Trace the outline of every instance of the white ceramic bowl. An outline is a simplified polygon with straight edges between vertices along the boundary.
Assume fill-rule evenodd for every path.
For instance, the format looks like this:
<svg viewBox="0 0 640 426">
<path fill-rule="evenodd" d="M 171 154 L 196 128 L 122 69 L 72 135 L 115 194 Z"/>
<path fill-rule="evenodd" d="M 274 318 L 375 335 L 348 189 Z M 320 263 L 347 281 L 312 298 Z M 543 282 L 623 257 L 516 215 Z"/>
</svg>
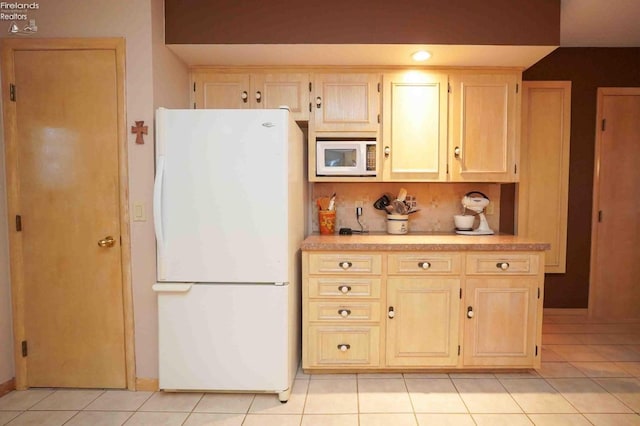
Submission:
<svg viewBox="0 0 640 426">
<path fill-rule="evenodd" d="M 473 228 L 475 217 L 474 215 L 454 215 L 454 220 L 455 228 L 459 230 L 470 230 Z"/>
</svg>

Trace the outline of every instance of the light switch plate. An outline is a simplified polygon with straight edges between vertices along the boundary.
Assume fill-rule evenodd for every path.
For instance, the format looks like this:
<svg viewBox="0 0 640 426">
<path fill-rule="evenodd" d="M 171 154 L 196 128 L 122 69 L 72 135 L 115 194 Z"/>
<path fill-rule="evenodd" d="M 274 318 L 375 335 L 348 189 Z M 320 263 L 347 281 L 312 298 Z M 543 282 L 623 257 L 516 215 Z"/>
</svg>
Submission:
<svg viewBox="0 0 640 426">
<path fill-rule="evenodd" d="M 146 210 L 143 202 L 134 202 L 133 207 L 133 221 L 139 222 L 143 222 L 147 220 L 146 214 Z"/>
</svg>

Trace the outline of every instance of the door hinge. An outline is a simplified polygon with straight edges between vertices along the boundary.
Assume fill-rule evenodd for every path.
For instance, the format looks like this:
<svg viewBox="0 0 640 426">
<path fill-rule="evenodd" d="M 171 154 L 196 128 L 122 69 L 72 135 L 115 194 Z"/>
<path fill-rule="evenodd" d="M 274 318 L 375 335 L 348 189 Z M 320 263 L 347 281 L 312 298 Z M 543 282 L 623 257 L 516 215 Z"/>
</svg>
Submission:
<svg viewBox="0 0 640 426">
<path fill-rule="evenodd" d="M 309 106 L 309 112 L 312 112 L 312 104 L 310 101 Z"/>
<path fill-rule="evenodd" d="M 452 92 L 450 83 L 447 83 L 447 92 L 450 93 Z"/>
<path fill-rule="evenodd" d="M 15 84 L 11 83 L 10 86 L 10 101 L 16 102 L 16 89 Z"/>
<path fill-rule="evenodd" d="M 381 118 L 379 113 L 377 116 L 377 123 L 380 123 Z"/>
<path fill-rule="evenodd" d="M 459 292 L 459 298 L 462 299 L 462 290 L 460 287 Z"/>
<path fill-rule="evenodd" d="M 517 83 L 516 86 L 516 93 L 519 93 L 519 83 Z"/>
<path fill-rule="evenodd" d="M 22 230 L 22 228 L 21 215 L 16 215 L 15 219 L 16 229 L 17 232 L 21 232 Z"/>
<path fill-rule="evenodd" d="M 312 84 L 310 81 L 308 86 L 309 88 L 309 92 L 313 91 L 312 90 Z"/>
<path fill-rule="evenodd" d="M 21 343 L 22 358 L 23 357 L 27 357 L 28 353 L 27 341 L 25 340 L 24 339 Z"/>
<path fill-rule="evenodd" d="M 538 356 L 538 347 L 539 346 L 535 345 L 535 356 Z"/>
<path fill-rule="evenodd" d="M 606 125 L 606 119 L 602 119 L 601 126 L 601 131 L 605 131 Z"/>
<path fill-rule="evenodd" d="M 514 174 L 517 174 L 517 164 L 514 164 Z"/>
<path fill-rule="evenodd" d="M 540 288 L 538 288 L 537 291 L 537 299 L 540 299 L 541 293 Z"/>
<path fill-rule="evenodd" d="M 462 346 L 458 345 L 458 356 L 460 356 L 461 352 L 461 347 Z"/>
<path fill-rule="evenodd" d="M 197 109 L 196 104 L 194 101 L 193 105 L 193 109 Z"/>
<path fill-rule="evenodd" d="M 378 83 L 377 86 L 377 90 L 379 94 L 381 91 L 381 83 Z"/>
<path fill-rule="evenodd" d="M 603 214 L 602 210 L 599 210 L 598 213 L 598 222 L 602 222 Z"/>
<path fill-rule="evenodd" d="M 196 84 L 194 81 L 193 86 L 193 91 L 196 92 Z"/>
</svg>

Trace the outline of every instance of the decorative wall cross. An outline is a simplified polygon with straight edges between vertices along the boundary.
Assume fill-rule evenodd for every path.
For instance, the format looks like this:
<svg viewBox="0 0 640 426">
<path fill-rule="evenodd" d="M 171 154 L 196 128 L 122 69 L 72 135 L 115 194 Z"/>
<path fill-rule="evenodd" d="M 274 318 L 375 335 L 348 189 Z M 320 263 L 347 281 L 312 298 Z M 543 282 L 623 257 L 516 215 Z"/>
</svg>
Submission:
<svg viewBox="0 0 640 426">
<path fill-rule="evenodd" d="M 138 144 L 144 144 L 144 142 L 143 135 L 147 135 L 148 133 L 148 126 L 144 126 L 144 121 L 135 121 L 136 125 L 131 127 L 131 132 L 132 134 L 136 134 L 136 139 L 135 143 Z"/>
</svg>

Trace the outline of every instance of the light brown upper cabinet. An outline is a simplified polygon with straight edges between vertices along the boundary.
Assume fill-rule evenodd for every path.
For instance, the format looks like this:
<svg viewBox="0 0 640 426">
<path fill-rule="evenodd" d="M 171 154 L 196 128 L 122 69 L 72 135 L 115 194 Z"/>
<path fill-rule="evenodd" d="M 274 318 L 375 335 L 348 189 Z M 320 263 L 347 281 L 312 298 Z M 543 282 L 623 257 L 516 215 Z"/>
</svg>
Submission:
<svg viewBox="0 0 640 426">
<path fill-rule="evenodd" d="M 520 96 L 518 89 L 521 78 L 521 72 L 486 73 L 459 71 L 450 74 L 450 108 L 449 155 L 450 181 L 481 182 L 514 182 L 518 180 L 519 128 L 519 114 Z"/>
<path fill-rule="evenodd" d="M 313 129 L 317 132 L 364 132 L 375 133 L 379 131 L 380 89 L 380 74 L 366 73 L 321 73 L 314 76 L 312 107 L 313 111 Z"/>
<path fill-rule="evenodd" d="M 447 73 L 442 73 L 411 70 L 411 71 L 383 74 L 383 134 L 381 147 L 382 151 L 383 181 L 446 181 L 447 143 Z"/>
<path fill-rule="evenodd" d="M 282 106 L 288 106 L 294 119 L 300 121 L 307 121 L 309 117 L 309 93 L 310 79 L 308 73 L 224 73 L 204 70 L 193 73 L 193 89 L 194 107 L 199 109 L 206 108 L 253 109 L 273 109 Z"/>
<path fill-rule="evenodd" d="M 518 234 L 549 242 L 551 246 L 545 257 L 545 273 L 564 273 L 566 267 L 568 194 L 571 94 L 571 81 L 524 81 L 523 85 L 522 102 L 521 171 L 518 193 Z"/>
</svg>

